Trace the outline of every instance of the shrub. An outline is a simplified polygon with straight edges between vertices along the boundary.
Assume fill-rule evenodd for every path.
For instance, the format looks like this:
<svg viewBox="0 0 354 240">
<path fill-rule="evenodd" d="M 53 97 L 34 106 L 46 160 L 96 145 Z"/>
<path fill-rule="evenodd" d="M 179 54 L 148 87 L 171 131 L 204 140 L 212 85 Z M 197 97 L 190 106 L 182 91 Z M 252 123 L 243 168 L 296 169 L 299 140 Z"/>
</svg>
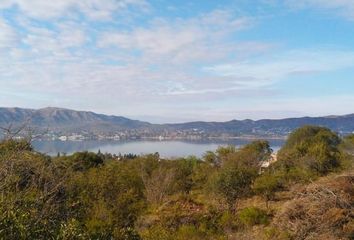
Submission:
<svg viewBox="0 0 354 240">
<path fill-rule="evenodd" d="M 181 240 L 189 239 L 192 240 L 201 240 L 206 238 L 206 237 L 205 233 L 198 230 L 195 226 L 191 225 L 184 225 L 180 227 L 177 232 L 177 236 L 176 239 Z"/>
<path fill-rule="evenodd" d="M 148 229 L 144 230 L 141 234 L 142 239 L 147 240 L 174 240 L 175 238 L 174 234 L 173 234 L 166 228 L 160 225 L 155 225 Z"/>
<path fill-rule="evenodd" d="M 145 198 L 143 192 L 143 183 L 138 173 L 133 170 L 125 163 L 112 162 L 100 168 L 92 168 L 85 172 L 76 174 L 68 180 L 67 187 L 69 194 L 67 204 L 75 206 L 74 210 L 72 214 L 77 215 L 85 226 L 91 236 L 105 239 L 110 238 L 115 234 L 117 236 L 120 234 L 135 234 L 128 229 L 133 228 L 135 221 L 145 208 Z"/>
<path fill-rule="evenodd" d="M 216 154 L 212 151 L 208 151 L 203 155 L 203 159 L 205 162 L 214 166 L 219 166 L 220 164 L 219 160 Z"/>
<path fill-rule="evenodd" d="M 216 192 L 220 194 L 225 199 L 230 211 L 235 212 L 236 208 L 237 200 L 248 195 L 250 193 L 252 181 L 256 177 L 257 173 L 254 169 L 242 168 L 235 166 L 224 166 L 217 175 L 215 180 L 214 187 Z"/>
<path fill-rule="evenodd" d="M 79 171 L 86 170 L 90 168 L 99 166 L 99 165 L 103 164 L 103 157 L 98 154 L 90 152 L 78 152 L 69 157 L 73 164 L 73 168 L 75 171 Z"/>
<path fill-rule="evenodd" d="M 270 156 L 272 152 L 268 142 L 259 140 L 260 141 L 254 141 L 246 145 L 239 149 L 237 149 L 233 146 L 223 147 L 219 147 L 216 152 L 217 152 L 217 157 L 220 164 L 223 165 L 229 164 L 231 162 L 240 166 L 254 168 L 258 169 L 262 161 L 267 160 Z"/>
<path fill-rule="evenodd" d="M 274 174 L 270 173 L 267 172 L 255 179 L 254 183 L 253 184 L 253 189 L 256 193 L 260 195 L 265 199 L 268 208 L 268 201 L 273 200 L 275 195 L 276 191 L 282 189 L 282 185 L 281 178 L 278 176 Z"/>
<path fill-rule="evenodd" d="M 281 231 L 288 231 L 291 235 L 292 239 L 348 239 L 352 233 L 351 231 L 347 232 L 345 230 L 352 219 L 352 197 L 354 193 L 353 186 L 354 180 L 354 176 L 338 176 L 340 177 L 327 178 L 309 185 L 299 192 L 295 198 L 286 203 L 280 211 L 276 215 L 272 224 Z"/>
<path fill-rule="evenodd" d="M 266 211 L 263 210 L 255 207 L 248 207 L 250 208 L 246 208 L 240 211 L 238 215 L 240 222 L 244 225 L 248 226 L 252 226 L 262 224 L 268 224 L 269 222 L 269 217 Z"/>
<path fill-rule="evenodd" d="M 294 131 L 289 137 L 285 145 L 278 153 L 278 161 L 277 165 L 282 167 L 287 171 L 292 168 L 300 168 L 309 170 L 315 174 L 324 175 L 340 166 L 341 154 L 338 147 L 341 142 L 340 138 L 337 135 L 327 128 L 311 126 L 305 126 Z"/>
<path fill-rule="evenodd" d="M 15 152 L 28 151 L 32 151 L 33 149 L 29 141 L 25 140 L 20 140 L 8 139 L 10 140 L 5 140 L 0 143 L 0 154 L 2 154 L 10 152 Z"/>
<path fill-rule="evenodd" d="M 193 182 L 192 178 L 193 172 L 195 168 L 198 163 L 196 159 L 192 157 L 193 158 L 185 159 L 181 159 L 174 162 L 174 164 L 173 169 L 175 173 L 174 184 L 174 189 L 172 189 L 176 192 L 180 192 L 188 194 L 191 190 L 193 186 Z"/>
<path fill-rule="evenodd" d="M 225 232 L 230 232 L 234 231 L 237 228 L 238 224 L 237 219 L 235 215 L 229 211 L 225 211 L 221 216 L 218 221 L 218 223 L 221 229 Z"/>
<path fill-rule="evenodd" d="M 84 232 L 83 228 L 80 223 L 80 222 L 75 219 L 71 219 L 67 221 L 69 222 L 63 223 L 61 224 L 59 232 L 57 238 L 59 240 L 64 240 L 68 239 L 75 240 L 81 240 L 88 239 L 88 235 Z"/>
</svg>

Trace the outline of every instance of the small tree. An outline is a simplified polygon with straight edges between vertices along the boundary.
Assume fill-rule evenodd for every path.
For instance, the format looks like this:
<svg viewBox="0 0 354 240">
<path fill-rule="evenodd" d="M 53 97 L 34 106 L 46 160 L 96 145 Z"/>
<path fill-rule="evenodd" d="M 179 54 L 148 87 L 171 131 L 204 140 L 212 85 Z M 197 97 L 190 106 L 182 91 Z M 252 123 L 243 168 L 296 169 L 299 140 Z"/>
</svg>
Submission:
<svg viewBox="0 0 354 240">
<path fill-rule="evenodd" d="M 251 189 L 251 185 L 253 180 L 258 173 L 254 169 L 246 168 L 242 168 L 235 166 L 227 166 L 222 169 L 218 174 L 216 178 L 215 184 L 216 192 L 222 195 L 225 199 L 227 204 L 230 211 L 234 213 L 236 212 L 237 204 L 237 200 L 248 195 Z"/>
<path fill-rule="evenodd" d="M 175 176 L 173 169 L 167 168 L 160 165 L 159 167 L 152 172 L 150 176 L 146 176 L 142 178 L 143 180 L 145 190 L 145 194 L 148 201 L 153 204 L 160 204 L 171 192 L 173 187 Z"/>
<path fill-rule="evenodd" d="M 300 168 L 309 170 L 315 174 L 322 175 L 326 174 L 336 168 L 340 165 L 341 153 L 338 148 L 341 140 L 336 134 L 327 128 L 312 126 L 305 126 L 298 129 L 291 134 L 283 148 L 278 153 L 278 161 L 277 165 L 281 165 L 286 171 L 290 171 L 291 169 L 300 167 Z"/>
<path fill-rule="evenodd" d="M 192 179 L 193 175 L 194 168 L 196 167 L 198 160 L 194 157 L 190 157 L 186 159 L 181 159 L 174 162 L 173 167 L 174 173 L 175 171 L 174 187 L 174 191 L 179 192 L 186 193 L 184 194 L 189 194 L 194 184 Z"/>
<path fill-rule="evenodd" d="M 235 146 L 233 145 L 229 145 L 227 146 L 221 146 L 216 150 L 217 162 L 220 165 L 224 164 L 228 159 L 230 155 L 231 155 L 237 152 L 237 150 Z"/>
<path fill-rule="evenodd" d="M 219 166 L 220 164 L 220 162 L 216 154 L 212 151 L 207 151 L 203 156 L 203 160 L 207 163 L 208 163 L 214 166 Z"/>
<path fill-rule="evenodd" d="M 98 154 L 97 154 L 90 152 L 78 152 L 69 157 L 69 158 L 73 165 L 72 165 L 74 170 L 79 171 L 81 171 L 86 170 L 90 168 L 99 166 L 99 165 L 103 164 L 103 157 Z"/>
<path fill-rule="evenodd" d="M 265 199 L 266 203 L 266 207 L 268 208 L 268 204 L 270 200 L 274 200 L 275 195 L 276 191 L 282 188 L 282 185 L 279 177 L 275 175 L 269 173 L 265 173 L 254 180 L 253 187 L 252 187 L 255 192 L 256 193 L 260 195 Z"/>
</svg>

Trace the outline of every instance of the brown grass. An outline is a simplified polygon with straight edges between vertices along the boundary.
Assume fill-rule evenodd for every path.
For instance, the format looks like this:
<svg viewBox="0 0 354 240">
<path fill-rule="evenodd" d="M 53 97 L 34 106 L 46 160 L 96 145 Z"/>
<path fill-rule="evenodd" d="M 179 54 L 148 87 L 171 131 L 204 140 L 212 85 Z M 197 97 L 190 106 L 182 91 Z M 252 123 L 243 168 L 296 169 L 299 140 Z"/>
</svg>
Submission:
<svg viewBox="0 0 354 240">
<path fill-rule="evenodd" d="M 292 239 L 329 239 L 333 240 L 340 239 L 353 239 L 353 219 L 354 215 L 353 206 L 354 187 L 353 189 L 354 177 L 352 173 L 335 177 L 327 177 L 313 183 L 305 187 L 297 194 L 293 200 L 286 202 L 279 213 L 275 217 L 273 221 L 273 226 L 281 230 L 289 233 Z"/>
</svg>

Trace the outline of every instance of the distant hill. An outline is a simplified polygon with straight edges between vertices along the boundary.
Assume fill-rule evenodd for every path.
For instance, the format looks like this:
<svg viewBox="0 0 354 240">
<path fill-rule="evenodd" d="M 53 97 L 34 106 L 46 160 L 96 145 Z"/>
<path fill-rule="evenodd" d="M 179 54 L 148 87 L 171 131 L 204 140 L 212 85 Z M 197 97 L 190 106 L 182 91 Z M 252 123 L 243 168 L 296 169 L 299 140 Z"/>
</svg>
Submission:
<svg viewBox="0 0 354 240">
<path fill-rule="evenodd" d="M 256 136 L 286 136 L 295 129 L 304 125 L 317 125 L 327 127 L 337 132 L 345 134 L 354 132 L 354 114 L 341 116 L 314 117 L 292 118 L 275 120 L 267 119 L 254 121 L 252 120 L 234 120 L 226 122 L 192 122 L 176 124 L 153 124 L 146 122 L 134 120 L 119 116 L 111 116 L 90 112 L 73 110 L 58 108 L 29 109 L 17 108 L 0 108 L 0 126 L 5 127 L 10 125 L 15 126 L 19 126 L 25 124 L 36 129 L 47 129 L 54 132 L 69 133 L 76 132 L 103 133 L 122 132 L 127 131 L 138 136 L 144 134 L 156 135 L 170 133 L 199 134 L 205 136 L 217 136 L 225 134 L 229 136 L 243 136 L 247 135 Z"/>
<path fill-rule="evenodd" d="M 24 124 L 36 128 L 46 128 L 55 131 L 71 132 L 90 131 L 104 132 L 125 130 L 140 129 L 150 127 L 150 123 L 128 119 L 128 118 L 117 116 L 111 116 L 83 111 L 77 111 L 59 108 L 45 108 L 36 110 L 32 109 L 12 108 L 0 108 L 0 126 L 9 126 L 10 124 L 17 126 Z"/>
<path fill-rule="evenodd" d="M 339 116 L 315 117 L 290 118 L 277 120 L 267 119 L 253 121 L 255 120 L 234 120 L 226 122 L 193 122 L 178 124 L 168 124 L 169 127 L 180 130 L 193 129 L 200 129 L 207 132 L 228 133 L 234 133 L 256 135 L 273 135 L 271 134 L 287 135 L 295 129 L 305 125 L 315 125 L 327 127 L 337 132 L 344 133 L 352 133 L 354 130 L 354 114 L 349 115 Z"/>
</svg>

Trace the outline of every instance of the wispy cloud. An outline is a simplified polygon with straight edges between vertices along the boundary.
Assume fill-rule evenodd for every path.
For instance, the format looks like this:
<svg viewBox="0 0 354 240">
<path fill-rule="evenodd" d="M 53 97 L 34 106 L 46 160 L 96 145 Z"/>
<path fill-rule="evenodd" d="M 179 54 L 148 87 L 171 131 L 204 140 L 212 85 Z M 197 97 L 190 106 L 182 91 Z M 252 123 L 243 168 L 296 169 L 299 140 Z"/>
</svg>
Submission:
<svg viewBox="0 0 354 240">
<path fill-rule="evenodd" d="M 262 101 L 278 94 L 276 87 L 279 81 L 289 80 L 289 76 L 298 76 L 323 72 L 331 73 L 354 66 L 354 49 L 335 45 L 323 47 L 319 41 L 315 46 L 286 46 L 282 39 L 279 41 L 263 35 L 271 35 L 273 30 L 265 27 L 270 18 L 263 18 L 242 14 L 236 9 L 226 7 L 205 9 L 189 14 L 185 13 L 186 9 L 174 8 L 172 16 L 166 15 L 165 10 L 172 7 L 166 6 L 161 10 L 147 0 L 62 0 L 58 1 L 36 0 L 0 0 L 0 81 L 1 89 L 0 103 L 4 104 L 23 105 L 30 107 L 39 107 L 53 105 L 128 115 L 168 115 L 172 117 L 178 115 L 185 120 L 201 117 L 212 119 L 212 115 L 218 115 L 219 120 L 226 120 L 236 113 L 246 116 L 255 105 L 245 104 L 246 100 L 262 98 L 253 116 L 265 113 L 265 109 L 278 114 L 284 109 L 288 109 L 285 104 L 278 108 L 267 107 Z M 296 3 L 289 0 L 286 4 L 301 9 L 310 7 L 343 13 L 351 9 L 350 1 L 300 0 Z"/>
<path fill-rule="evenodd" d="M 14 43 L 17 43 L 18 37 L 17 38 L 17 34 L 15 31 L 5 20 L 0 17 L 0 48 L 7 48 L 13 46 Z"/>
<path fill-rule="evenodd" d="M 0 3 L 0 8 L 4 8 L 15 7 L 19 8 L 22 12 L 29 16 L 33 18 L 41 19 L 56 18 L 61 17 L 64 15 L 69 15 L 76 11 L 77 11 L 92 19 L 107 19 L 111 18 L 113 14 L 119 11 L 126 10 L 130 8 L 145 9 L 145 11 L 148 7 L 147 1 L 143 0 L 79 0 L 81 1 L 73 0 L 61 0 L 57 1 L 37 0 L 2 0 Z"/>
<path fill-rule="evenodd" d="M 226 40 L 229 36 L 251 26 L 251 19 L 235 17 L 228 11 L 217 10 L 210 13 L 183 20 L 153 19 L 146 28 L 137 27 L 128 32 L 112 32 L 95 33 L 99 36 L 97 42 L 92 39 L 89 24 L 84 23 L 80 24 L 69 20 L 61 21 L 49 28 L 45 25 L 38 25 L 30 19 L 22 19 L 20 23 L 27 33 L 22 35 L 21 42 L 26 48 L 20 48 L 12 43 L 18 49 L 12 56 L 13 64 L 8 64 L 10 59 L 2 59 L 0 73 L 5 74 L 10 66 L 11 71 L 2 81 L 12 80 L 12 84 L 37 91 L 62 92 L 66 94 L 96 94 L 101 90 L 105 92 L 114 94 L 118 89 L 122 91 L 121 96 L 154 95 L 199 94 L 211 92 L 229 91 L 236 86 L 231 80 L 223 77 L 213 78 L 196 74 L 199 70 L 199 65 L 204 62 L 213 63 L 229 57 L 230 53 L 244 55 L 262 52 L 270 48 L 270 44 L 258 42 L 235 42 Z M 87 49 L 88 42 L 94 46 Z"/>
<path fill-rule="evenodd" d="M 354 20 L 354 4 L 353 0 L 286 0 L 287 3 L 292 7 L 300 9 L 303 8 L 313 8 L 321 10 L 330 11 L 340 16 L 342 16 L 350 20 Z"/>
<path fill-rule="evenodd" d="M 131 51 L 138 51 L 140 58 L 142 54 L 150 60 L 158 58 L 167 58 L 173 62 L 184 62 L 190 60 L 198 61 L 207 59 L 224 57 L 229 52 L 233 51 L 238 46 L 231 42 L 225 42 L 225 37 L 249 27 L 253 24 L 252 19 L 241 17 L 234 17 L 230 11 L 217 10 L 194 18 L 186 19 L 178 19 L 174 20 L 156 19 L 150 22 L 149 26 L 143 28 L 139 27 L 135 28 L 131 31 L 110 31 L 102 34 L 98 42 L 98 46 L 103 48 L 110 47 Z M 266 47 L 266 44 L 259 44 L 259 48 Z"/>
<path fill-rule="evenodd" d="M 337 50 L 315 49 L 307 49 L 305 50 L 294 50 L 278 54 L 270 54 L 260 58 L 232 63 L 219 64 L 205 68 L 204 70 L 217 76 L 237 77 L 239 79 L 239 83 L 249 87 L 258 87 L 272 84 L 277 81 L 282 80 L 293 75 L 303 75 L 336 70 L 350 67 L 354 67 L 354 52 L 350 52 Z"/>
</svg>

